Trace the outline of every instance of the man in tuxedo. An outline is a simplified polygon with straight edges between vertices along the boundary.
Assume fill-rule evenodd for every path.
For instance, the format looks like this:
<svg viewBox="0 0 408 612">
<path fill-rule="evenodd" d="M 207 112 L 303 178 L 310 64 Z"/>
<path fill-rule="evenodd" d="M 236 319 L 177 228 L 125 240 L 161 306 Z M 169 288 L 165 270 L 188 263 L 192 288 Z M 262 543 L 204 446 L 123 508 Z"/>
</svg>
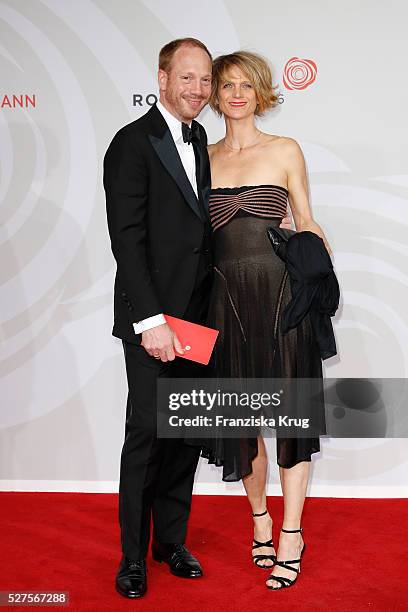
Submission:
<svg viewBox="0 0 408 612">
<path fill-rule="evenodd" d="M 158 76 L 160 99 L 144 116 L 121 129 L 112 140 L 104 159 L 104 185 L 106 194 L 107 216 L 112 249 L 117 265 L 114 295 L 114 335 L 123 341 L 128 385 L 125 437 L 121 458 L 119 512 L 123 556 L 116 579 L 116 589 L 123 596 L 133 598 L 143 596 L 147 589 L 146 566 L 151 517 L 153 521 L 152 553 L 155 560 L 167 562 L 173 575 L 191 578 L 202 577 L 202 569 L 199 562 L 184 545 L 191 502 L 193 482 L 200 449 L 184 444 L 182 440 L 157 438 L 156 382 L 159 376 L 191 376 L 193 371 L 191 362 L 174 357 L 183 350 L 177 337 L 164 319 L 165 314 L 204 324 L 212 274 L 209 218 L 207 204 L 210 176 L 205 129 L 194 120 L 206 104 L 211 92 L 211 56 L 204 43 L 188 38 L 170 42 L 160 51 Z"/>
</svg>

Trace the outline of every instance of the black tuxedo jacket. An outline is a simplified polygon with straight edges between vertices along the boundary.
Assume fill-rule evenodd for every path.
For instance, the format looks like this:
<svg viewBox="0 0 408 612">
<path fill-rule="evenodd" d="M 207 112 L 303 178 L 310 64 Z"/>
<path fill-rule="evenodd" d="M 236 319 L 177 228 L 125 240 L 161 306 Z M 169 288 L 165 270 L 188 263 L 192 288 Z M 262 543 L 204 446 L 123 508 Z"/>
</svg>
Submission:
<svg viewBox="0 0 408 612">
<path fill-rule="evenodd" d="M 205 223 L 209 224 L 208 213 L 208 196 L 211 184 L 209 161 L 206 148 L 207 140 L 204 128 L 200 125 L 202 148 L 202 161 L 197 182 L 204 206 L 200 208 L 196 195 L 186 174 L 168 126 L 155 104 L 144 116 L 122 128 L 114 137 L 106 153 L 104 161 L 104 186 L 106 194 L 107 219 L 112 248 L 117 265 L 114 295 L 114 319 L 113 336 L 132 342 L 140 343 L 140 335 L 135 334 L 132 323 L 160 313 L 183 317 L 194 287 L 199 259 L 202 247 Z"/>
</svg>

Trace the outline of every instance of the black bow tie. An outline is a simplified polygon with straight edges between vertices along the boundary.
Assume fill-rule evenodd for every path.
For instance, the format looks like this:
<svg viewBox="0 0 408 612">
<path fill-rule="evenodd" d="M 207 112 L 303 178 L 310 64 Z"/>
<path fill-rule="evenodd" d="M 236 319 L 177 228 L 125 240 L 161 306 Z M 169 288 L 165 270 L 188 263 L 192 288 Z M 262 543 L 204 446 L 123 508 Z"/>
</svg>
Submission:
<svg viewBox="0 0 408 612">
<path fill-rule="evenodd" d="M 186 123 L 182 122 L 182 131 L 183 141 L 189 144 L 192 142 L 200 142 L 200 133 L 199 124 L 193 121 L 190 128 Z"/>
</svg>

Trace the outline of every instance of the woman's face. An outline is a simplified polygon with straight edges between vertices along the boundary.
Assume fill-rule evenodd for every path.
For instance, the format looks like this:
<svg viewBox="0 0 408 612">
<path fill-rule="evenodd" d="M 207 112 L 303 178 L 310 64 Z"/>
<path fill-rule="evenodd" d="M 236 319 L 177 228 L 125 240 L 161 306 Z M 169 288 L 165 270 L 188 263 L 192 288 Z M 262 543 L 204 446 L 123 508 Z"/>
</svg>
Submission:
<svg viewBox="0 0 408 612">
<path fill-rule="evenodd" d="M 218 90 L 219 107 L 224 116 L 236 119 L 242 119 L 255 113 L 257 102 L 256 94 L 252 84 L 246 74 L 238 67 L 233 66 L 226 72 L 221 80 Z"/>
</svg>

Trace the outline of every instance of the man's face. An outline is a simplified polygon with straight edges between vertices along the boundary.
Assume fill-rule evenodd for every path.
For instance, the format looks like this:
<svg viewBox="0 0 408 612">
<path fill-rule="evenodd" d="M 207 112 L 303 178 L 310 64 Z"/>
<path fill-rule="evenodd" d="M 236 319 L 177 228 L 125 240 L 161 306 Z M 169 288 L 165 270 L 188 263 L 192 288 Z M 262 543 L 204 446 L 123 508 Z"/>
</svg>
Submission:
<svg viewBox="0 0 408 612">
<path fill-rule="evenodd" d="M 169 111 L 181 121 L 189 123 L 197 117 L 208 101 L 211 93 L 211 76 L 212 68 L 211 61 L 207 53 L 200 48 L 188 46 L 182 46 L 175 52 L 168 73 L 160 69 L 158 76 L 160 92 L 160 100 Z"/>
</svg>

